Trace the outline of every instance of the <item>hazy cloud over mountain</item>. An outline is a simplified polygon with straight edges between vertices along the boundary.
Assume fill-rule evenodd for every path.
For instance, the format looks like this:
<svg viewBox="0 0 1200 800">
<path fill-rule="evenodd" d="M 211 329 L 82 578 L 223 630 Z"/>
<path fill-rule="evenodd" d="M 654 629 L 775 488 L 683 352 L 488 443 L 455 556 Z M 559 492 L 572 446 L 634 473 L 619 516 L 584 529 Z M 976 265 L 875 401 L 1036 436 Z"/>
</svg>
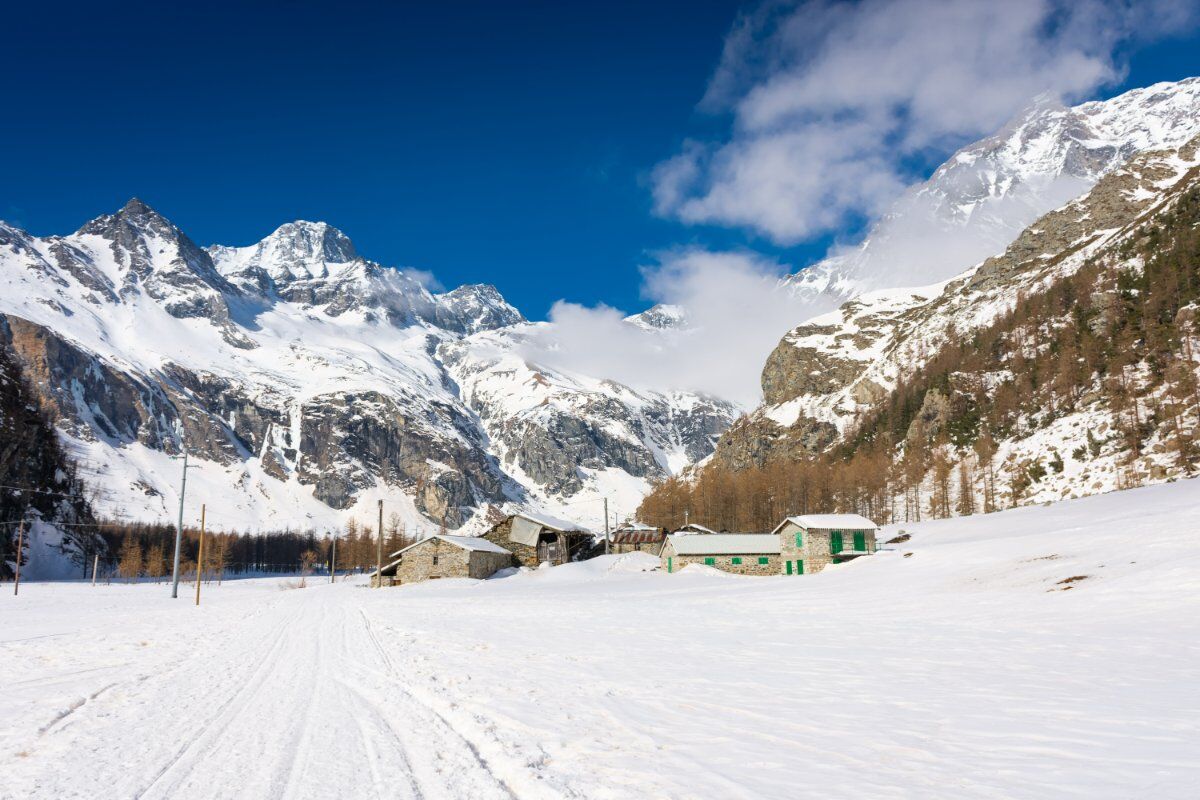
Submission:
<svg viewBox="0 0 1200 800">
<path fill-rule="evenodd" d="M 727 38 L 722 57 L 701 103 L 701 109 L 733 115 L 729 137 L 720 143 L 687 141 L 677 155 L 657 166 L 652 179 L 656 212 L 688 222 L 748 227 L 784 245 L 838 229 L 855 220 L 878 217 L 915 179 L 911 168 L 999 127 L 1037 95 L 1048 93 L 1068 101 L 1078 100 L 1119 79 L 1122 69 L 1117 50 L 1132 39 L 1147 39 L 1184 26 L 1195 12 L 1194 3 L 1183 0 L 1116 2 L 1109 0 L 960 0 L 951 4 L 929 0 L 869 0 L 859 3 L 814 0 L 799 4 L 769 2 L 741 16 Z"/>
</svg>

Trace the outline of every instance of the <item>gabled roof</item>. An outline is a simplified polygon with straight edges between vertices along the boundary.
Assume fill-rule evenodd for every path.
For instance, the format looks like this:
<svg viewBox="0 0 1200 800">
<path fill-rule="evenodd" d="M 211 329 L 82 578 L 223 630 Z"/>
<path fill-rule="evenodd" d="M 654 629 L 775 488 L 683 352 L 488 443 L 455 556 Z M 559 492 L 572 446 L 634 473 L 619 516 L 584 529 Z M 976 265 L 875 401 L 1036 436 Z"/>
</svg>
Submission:
<svg viewBox="0 0 1200 800">
<path fill-rule="evenodd" d="M 780 537 L 775 534 L 752 533 L 738 534 L 716 534 L 702 535 L 677 533 L 667 536 L 668 543 L 672 545 L 676 553 L 683 555 L 776 554 L 781 553 Z"/>
<path fill-rule="evenodd" d="M 537 512 L 517 511 L 512 516 L 521 517 L 551 530 L 562 532 L 581 532 L 595 535 L 592 530 L 578 523 Z"/>
<path fill-rule="evenodd" d="M 771 533 L 778 533 L 786 524 L 790 522 L 805 530 L 812 529 L 832 529 L 837 530 L 854 529 L 858 530 L 869 529 L 877 530 L 879 526 L 867 518 L 857 514 L 812 514 L 786 517 Z"/>
<path fill-rule="evenodd" d="M 657 531 L 659 528 L 635 521 L 622 523 L 615 528 L 617 532 L 634 530 L 632 531 Z"/>
<path fill-rule="evenodd" d="M 483 538 L 438 534 L 410 545 L 391 555 L 398 556 L 414 548 L 424 544 L 434 539 L 439 539 L 449 544 L 471 551 L 489 552 L 500 554 L 511 554 L 510 551 Z"/>
<path fill-rule="evenodd" d="M 676 533 L 690 533 L 715 534 L 716 532 L 704 526 L 694 523 L 689 523 L 679 529 Z"/>
<path fill-rule="evenodd" d="M 619 529 L 611 535 L 611 543 L 628 545 L 661 542 L 665 535 L 660 529 L 645 526 L 635 529 Z"/>
</svg>

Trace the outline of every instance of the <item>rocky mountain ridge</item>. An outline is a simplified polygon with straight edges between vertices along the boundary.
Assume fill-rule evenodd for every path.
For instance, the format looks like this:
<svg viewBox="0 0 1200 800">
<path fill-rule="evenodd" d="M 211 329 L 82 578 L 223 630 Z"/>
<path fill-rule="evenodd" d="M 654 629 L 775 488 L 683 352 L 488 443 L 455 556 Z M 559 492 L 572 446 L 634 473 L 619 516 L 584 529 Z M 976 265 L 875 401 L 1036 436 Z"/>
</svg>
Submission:
<svg viewBox="0 0 1200 800">
<path fill-rule="evenodd" d="M 273 524 L 328 526 L 382 498 L 411 525 L 465 525 L 494 506 L 532 506 L 560 512 L 560 503 L 611 494 L 631 508 L 649 482 L 708 452 L 735 412 L 727 403 L 692 395 L 646 392 L 525 364 L 512 350 L 526 321 L 492 286 L 465 286 L 437 295 L 418 276 L 361 258 L 347 236 L 325 223 L 294 221 L 250 247 L 197 247 L 181 230 L 137 199 L 65 236 L 38 237 L 0 223 L 0 314 L 11 333 L 5 344 L 24 366 L 86 476 L 121 498 L 124 512 L 159 518 L 174 504 L 178 469 L 167 459 L 185 447 L 200 467 L 188 480 L 195 491 L 231 501 L 218 525 L 252 527 Z M 583 398 L 538 410 L 474 405 L 485 370 L 489 391 L 519 396 L 529 374 L 562 397 Z M 496 347 L 514 371 L 491 370 Z M 600 505 L 592 502 L 575 511 L 575 517 L 595 517 Z"/>
<path fill-rule="evenodd" d="M 720 440 L 715 461 L 736 470 L 826 450 L 857 428 L 858 422 L 933 358 L 948 341 L 961 341 L 1013 309 L 1020 299 L 1098 260 L 1129 266 L 1128 243 L 1144 238 L 1183 195 L 1200 185 L 1200 135 L 1180 147 L 1141 153 L 1101 179 L 1089 193 L 1040 218 L 1017 238 L 1002 255 L 990 258 L 951 281 L 916 290 L 895 290 L 866 293 L 790 332 L 773 352 L 763 371 L 765 405 L 736 423 Z M 1001 443 L 1001 460 L 1035 464 L 1050 444 L 1063 453 L 1082 446 L 1098 412 L 1092 409 L 1058 419 L 1054 432 L 1037 431 L 1025 437 Z M 1066 471 L 1062 481 L 1047 481 L 1029 500 L 1055 499 L 1115 487 L 1116 466 L 1091 465 L 1088 470 Z M 945 395 L 929 396 L 919 418 L 936 419 Z M 1159 480 L 1173 474 L 1161 464 L 1153 465 Z M 1002 383 L 1004 375 L 989 378 Z"/>
</svg>

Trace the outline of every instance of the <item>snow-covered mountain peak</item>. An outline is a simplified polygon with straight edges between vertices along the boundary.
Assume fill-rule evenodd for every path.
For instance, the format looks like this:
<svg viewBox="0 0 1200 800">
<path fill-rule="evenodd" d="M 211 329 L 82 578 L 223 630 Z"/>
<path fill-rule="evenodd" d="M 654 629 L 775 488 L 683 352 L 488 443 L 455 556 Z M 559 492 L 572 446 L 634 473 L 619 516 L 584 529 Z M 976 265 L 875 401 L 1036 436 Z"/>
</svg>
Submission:
<svg viewBox="0 0 1200 800">
<path fill-rule="evenodd" d="M 878 222 L 859 246 L 841 251 L 791 277 L 785 283 L 791 291 L 814 300 L 825 294 L 839 302 L 862 291 L 937 284 L 1005 249 L 1025 227 L 1044 214 L 1087 192 L 1096 182 L 1140 152 L 1180 147 L 1200 132 L 1200 77 L 1173 83 L 1161 83 L 1128 92 L 1110 99 L 1067 108 L 1048 96 L 1037 98 L 997 133 L 960 149 L 935 171 L 927 181 L 913 188 Z M 814 313 L 829 310 L 828 302 L 814 302 Z"/>
<path fill-rule="evenodd" d="M 436 295 L 435 299 L 460 324 L 456 327 L 465 333 L 475 333 L 480 331 L 497 329 L 521 323 L 526 321 L 521 312 L 507 302 L 495 286 L 488 284 L 467 284 L 445 293 Z"/>
<path fill-rule="evenodd" d="M 687 323 L 686 309 L 679 305 L 660 303 L 642 312 L 626 317 L 625 321 L 638 327 L 649 330 L 666 330 L 684 328 Z"/>
</svg>

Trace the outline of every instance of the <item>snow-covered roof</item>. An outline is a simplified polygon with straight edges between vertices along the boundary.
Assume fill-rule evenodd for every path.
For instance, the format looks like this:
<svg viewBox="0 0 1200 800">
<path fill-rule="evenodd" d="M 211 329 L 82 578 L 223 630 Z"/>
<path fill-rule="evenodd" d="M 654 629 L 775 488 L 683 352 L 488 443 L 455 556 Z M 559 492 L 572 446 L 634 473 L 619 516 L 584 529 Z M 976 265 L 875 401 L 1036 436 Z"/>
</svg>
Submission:
<svg viewBox="0 0 1200 800">
<path fill-rule="evenodd" d="M 780 538 L 774 534 L 753 533 L 741 534 L 721 534 L 701 535 L 676 533 L 667 537 L 675 552 L 681 555 L 767 554 L 780 553 Z"/>
<path fill-rule="evenodd" d="M 616 531 L 625 531 L 629 530 L 638 531 L 651 531 L 658 530 L 658 528 L 639 522 L 626 522 L 617 526 Z"/>
<path fill-rule="evenodd" d="M 717 532 L 704 526 L 694 523 L 689 523 L 679 529 L 676 533 L 691 533 L 714 534 Z"/>
<path fill-rule="evenodd" d="M 513 515 L 522 517 L 543 527 L 562 532 L 570 532 L 577 531 L 594 534 L 593 531 L 579 523 L 572 521 L 554 517 L 540 512 L 519 511 Z"/>
<path fill-rule="evenodd" d="M 832 529 L 836 530 L 851 529 L 878 529 L 879 526 L 867 518 L 857 514 L 812 514 L 787 517 L 771 532 L 776 534 L 789 522 L 794 524 L 803 529 Z"/>
<path fill-rule="evenodd" d="M 399 555 L 413 548 L 426 543 L 432 539 L 439 539 L 447 543 L 466 550 L 496 553 L 501 554 L 511 554 L 510 551 L 483 538 L 438 534 L 410 545 L 392 555 Z"/>
</svg>

